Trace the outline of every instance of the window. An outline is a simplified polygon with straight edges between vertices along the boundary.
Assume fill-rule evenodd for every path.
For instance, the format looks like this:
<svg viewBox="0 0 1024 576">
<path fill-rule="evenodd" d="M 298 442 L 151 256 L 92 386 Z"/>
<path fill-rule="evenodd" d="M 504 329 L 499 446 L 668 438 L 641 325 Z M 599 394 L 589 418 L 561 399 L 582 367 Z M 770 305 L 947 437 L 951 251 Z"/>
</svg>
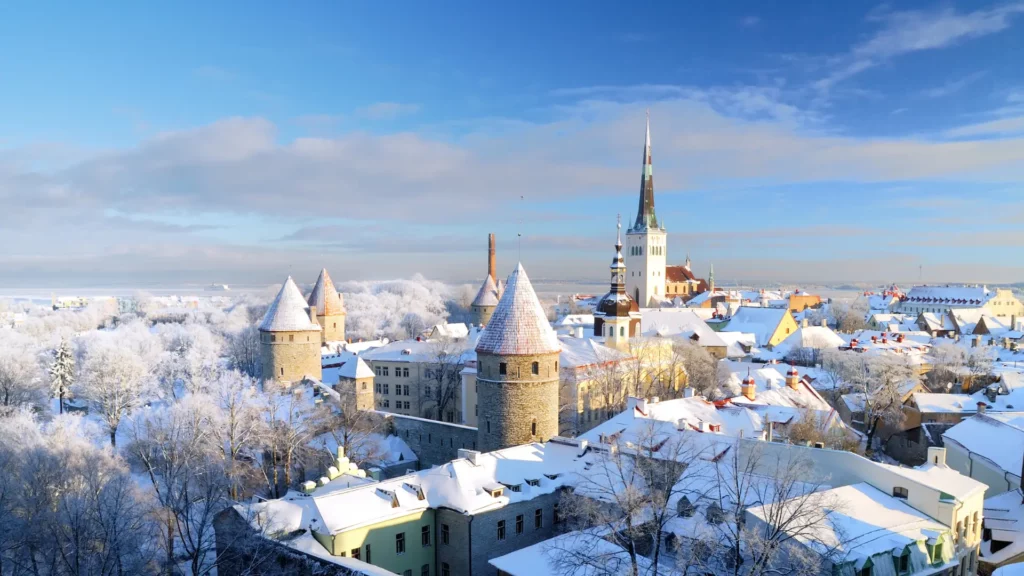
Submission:
<svg viewBox="0 0 1024 576">
<path fill-rule="evenodd" d="M 364 381 L 361 385 L 361 389 L 364 390 L 368 389 L 367 388 L 367 383 L 365 382 Z"/>
<path fill-rule="evenodd" d="M 486 423 L 486 428 L 488 433 L 492 432 L 491 431 L 491 428 L 489 420 Z"/>
<path fill-rule="evenodd" d="M 423 526 L 421 529 L 421 543 L 424 548 L 430 546 L 430 526 Z"/>
<path fill-rule="evenodd" d="M 619 331 L 620 333 L 620 337 L 624 337 L 625 335 L 625 327 L 620 327 Z"/>
<path fill-rule="evenodd" d="M 405 554 L 405 536 L 404 532 L 396 534 L 395 538 L 396 554 Z"/>
<path fill-rule="evenodd" d="M 293 334 L 289 334 L 289 342 L 294 342 L 294 336 Z"/>
<path fill-rule="evenodd" d="M 421 568 L 421 576 L 429 576 L 430 574 L 430 569 L 429 564 L 423 564 Z"/>
<path fill-rule="evenodd" d="M 506 535 L 506 524 L 504 520 L 499 520 L 497 524 L 497 540 L 504 540 Z"/>
<path fill-rule="evenodd" d="M 896 498 L 907 499 L 909 493 L 907 488 L 903 487 L 897 487 L 899 486 L 893 488 L 892 496 Z"/>
<path fill-rule="evenodd" d="M 441 537 L 443 545 L 448 545 L 450 536 L 449 527 L 447 524 L 442 524 Z"/>
<path fill-rule="evenodd" d="M 539 375 L 539 362 L 532 362 L 531 367 L 531 373 L 534 375 Z"/>
<path fill-rule="evenodd" d="M 518 535 L 522 534 L 524 530 L 524 516 L 520 514 L 516 516 L 515 533 Z"/>
<path fill-rule="evenodd" d="M 448 563 L 442 563 L 441 566 L 441 576 L 450 576 L 450 567 Z"/>
<path fill-rule="evenodd" d="M 276 335 L 271 334 L 273 335 L 270 336 L 270 341 L 272 342 L 276 342 Z"/>
<path fill-rule="evenodd" d="M 538 435 L 537 434 L 537 424 L 535 419 L 534 419 L 531 425 L 531 434 L 534 436 Z"/>
<path fill-rule="evenodd" d="M 283 376 L 284 374 L 284 369 L 282 366 L 280 369 L 280 375 Z"/>
<path fill-rule="evenodd" d="M 405 396 L 410 396 L 410 390 L 409 385 L 404 385 L 403 387 L 403 391 Z"/>
<path fill-rule="evenodd" d="M 390 408 L 390 402 L 388 399 L 384 399 L 383 401 L 382 399 L 382 407 L 385 408 Z"/>
<path fill-rule="evenodd" d="M 679 502 L 677 506 L 677 511 L 681 517 L 693 517 L 695 510 L 695 508 L 688 498 L 689 497 L 684 496 Z"/>
<path fill-rule="evenodd" d="M 383 390 L 383 394 L 387 395 L 390 393 L 389 390 L 389 384 L 384 383 L 383 385 L 382 383 Z"/>
<path fill-rule="evenodd" d="M 897 558 L 894 558 L 894 563 L 896 564 L 897 574 L 901 575 L 909 573 L 909 551 L 904 550 L 903 554 Z"/>
<path fill-rule="evenodd" d="M 409 376 L 409 369 L 406 367 L 402 369 L 402 375 L 404 378 L 408 378 Z"/>
<path fill-rule="evenodd" d="M 360 559 L 361 555 L 360 554 L 360 548 L 355 548 L 351 550 L 351 557 L 355 559 Z"/>
<path fill-rule="evenodd" d="M 543 525 L 543 510 L 539 508 L 535 510 L 534 521 L 535 529 L 540 529 Z"/>
<path fill-rule="evenodd" d="M 366 544 L 365 547 L 365 560 L 367 563 L 371 563 L 371 548 L 370 544 Z"/>
<path fill-rule="evenodd" d="M 499 362 L 499 374 L 502 375 L 506 375 L 507 373 L 507 365 L 505 362 L 501 362 L 500 364 Z"/>
</svg>

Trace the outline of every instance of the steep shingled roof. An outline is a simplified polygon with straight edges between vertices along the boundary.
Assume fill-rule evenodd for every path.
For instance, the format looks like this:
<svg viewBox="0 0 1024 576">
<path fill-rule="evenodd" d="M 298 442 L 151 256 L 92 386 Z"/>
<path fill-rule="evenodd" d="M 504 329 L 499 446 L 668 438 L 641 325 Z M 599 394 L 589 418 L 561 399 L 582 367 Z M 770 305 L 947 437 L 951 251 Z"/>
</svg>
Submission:
<svg viewBox="0 0 1024 576">
<path fill-rule="evenodd" d="M 520 263 L 509 277 L 503 294 L 476 348 L 477 353 L 487 353 L 499 355 L 529 355 L 561 352 L 561 345 L 556 334 L 552 328 L 523 267 Z"/>
<path fill-rule="evenodd" d="M 269 307 L 263 319 L 259 325 L 259 330 L 267 332 L 302 331 L 320 331 L 320 326 L 309 318 L 309 308 L 299 289 L 289 275 L 276 297 Z"/>
<path fill-rule="evenodd" d="M 474 306 L 497 306 L 500 296 L 499 291 L 494 281 L 490 275 L 487 275 L 472 304 Z"/>
<path fill-rule="evenodd" d="M 318 316 L 328 316 L 341 315 L 345 314 L 343 299 L 336 289 L 326 269 L 322 269 L 310 295 L 308 301 L 309 306 L 316 308 Z"/>
</svg>

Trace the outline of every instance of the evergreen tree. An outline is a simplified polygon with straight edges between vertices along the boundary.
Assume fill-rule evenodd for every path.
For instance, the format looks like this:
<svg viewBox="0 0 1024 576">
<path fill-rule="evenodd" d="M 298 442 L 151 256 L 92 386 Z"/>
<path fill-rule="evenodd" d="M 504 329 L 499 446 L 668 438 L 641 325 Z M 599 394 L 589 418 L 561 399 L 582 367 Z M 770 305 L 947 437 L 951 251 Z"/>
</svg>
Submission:
<svg viewBox="0 0 1024 576">
<path fill-rule="evenodd" d="M 59 398 L 59 410 L 62 415 L 63 412 L 64 400 L 69 391 L 74 379 L 74 358 L 69 344 L 66 339 L 62 339 L 59 346 L 54 351 L 54 360 L 49 369 L 49 374 L 51 378 L 51 391 L 53 396 Z"/>
</svg>

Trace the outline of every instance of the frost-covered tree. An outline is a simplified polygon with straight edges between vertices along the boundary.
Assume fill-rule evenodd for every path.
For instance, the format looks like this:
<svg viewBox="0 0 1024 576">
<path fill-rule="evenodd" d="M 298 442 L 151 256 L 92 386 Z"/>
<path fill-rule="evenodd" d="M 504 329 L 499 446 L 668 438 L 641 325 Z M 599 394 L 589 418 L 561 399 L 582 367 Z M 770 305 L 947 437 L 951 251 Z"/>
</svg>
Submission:
<svg viewBox="0 0 1024 576">
<path fill-rule="evenodd" d="M 262 361 L 260 341 L 260 334 L 256 326 L 250 326 L 237 332 L 228 334 L 225 352 L 229 368 L 247 375 L 252 378 L 259 379 L 262 374 Z"/>
<path fill-rule="evenodd" d="M 150 503 L 130 475 L 126 465 L 108 449 L 98 447 L 94 437 L 103 434 L 79 416 L 63 415 L 44 425 L 37 423 L 27 411 L 0 420 L 0 436 L 6 440 L 0 445 L 0 574 L 32 574 L 117 576 L 127 574 L 155 574 L 155 566 L 152 560 L 153 525 L 150 520 Z"/>
<path fill-rule="evenodd" d="M 442 337 L 430 341 L 429 364 L 424 382 L 421 388 L 421 406 L 424 406 L 424 417 L 451 422 L 455 422 L 455 402 L 461 383 L 461 374 L 464 364 L 464 356 L 467 351 L 467 340 Z"/>
<path fill-rule="evenodd" d="M 416 275 L 412 279 L 377 282 L 346 282 L 338 285 L 339 291 L 344 293 L 347 312 L 346 323 L 346 333 L 353 338 L 371 339 L 385 337 L 394 339 L 415 336 L 408 331 L 419 326 L 428 327 L 445 321 L 448 314 L 446 303 L 452 298 L 451 288 L 447 285 Z M 415 314 L 418 320 L 413 327 L 408 321 L 403 323 L 409 314 Z"/>
<path fill-rule="evenodd" d="M 77 387 L 80 395 L 89 402 L 91 410 L 95 412 L 101 417 L 107 428 L 112 446 L 116 446 L 116 433 L 123 419 L 146 402 L 150 394 L 152 381 L 148 368 L 138 353 L 109 339 L 92 342 L 86 352 Z"/>
<path fill-rule="evenodd" d="M 38 354 L 38 348 L 33 339 L 14 331 L 0 330 L 0 408 L 8 412 L 23 406 L 41 406 L 45 404 L 46 390 Z"/>
<path fill-rule="evenodd" d="M 687 375 L 688 386 L 693 387 L 697 394 L 709 398 L 714 398 L 718 387 L 718 362 L 702 347 L 689 341 L 680 341 L 674 344 L 674 349 L 681 359 Z"/>
<path fill-rule="evenodd" d="M 168 408 L 151 411 L 136 419 L 130 429 L 131 440 L 126 450 L 134 464 L 148 476 L 159 505 L 162 524 L 162 546 L 166 555 L 165 568 L 172 574 L 180 553 L 187 559 L 187 570 L 194 576 L 212 574 L 215 570 L 217 553 L 213 523 L 214 517 L 228 505 L 230 480 L 226 469 L 221 435 L 222 415 L 214 399 L 203 395 L 190 395 Z"/>
<path fill-rule="evenodd" d="M 50 365 L 49 370 L 52 397 L 58 398 L 59 404 L 59 413 L 63 414 L 64 402 L 65 398 L 70 392 L 74 379 L 74 356 L 69 343 L 66 339 L 62 339 L 55 351 L 53 361 Z"/>
<path fill-rule="evenodd" d="M 829 323 L 835 326 L 837 331 L 847 333 L 849 333 L 866 328 L 867 324 L 867 317 L 869 310 L 868 300 L 862 296 L 852 300 L 841 300 L 835 301 L 830 304 L 828 309 L 829 317 Z"/>
<path fill-rule="evenodd" d="M 245 463 L 245 457 L 255 455 L 264 442 L 268 428 L 263 418 L 265 407 L 265 399 L 255 380 L 236 371 L 224 372 L 213 384 L 211 393 L 222 413 L 219 430 L 228 466 L 227 474 L 230 481 L 230 495 L 233 500 L 239 500 L 242 489 L 253 479 L 256 471 L 249 465 Z"/>
</svg>

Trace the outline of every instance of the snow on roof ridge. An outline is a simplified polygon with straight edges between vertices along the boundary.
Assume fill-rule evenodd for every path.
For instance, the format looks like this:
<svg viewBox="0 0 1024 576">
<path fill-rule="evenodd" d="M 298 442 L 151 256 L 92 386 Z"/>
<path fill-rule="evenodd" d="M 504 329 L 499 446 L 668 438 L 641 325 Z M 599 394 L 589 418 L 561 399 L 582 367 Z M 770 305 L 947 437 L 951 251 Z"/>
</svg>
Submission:
<svg viewBox="0 0 1024 576">
<path fill-rule="evenodd" d="M 328 316 L 345 314 L 344 302 L 342 297 L 337 290 L 326 269 L 327 268 L 323 268 L 309 296 L 308 305 L 316 307 L 317 316 Z"/>
<path fill-rule="evenodd" d="M 320 331 L 320 326 L 309 318 L 309 307 L 292 277 L 288 276 L 281 289 L 269 307 L 258 328 L 262 331 L 272 332 L 277 331 Z"/>
<path fill-rule="evenodd" d="M 561 344 L 552 328 L 523 267 L 520 262 L 508 279 L 505 290 L 476 348 L 477 352 L 506 355 L 527 355 L 557 353 L 561 351 Z"/>
</svg>

